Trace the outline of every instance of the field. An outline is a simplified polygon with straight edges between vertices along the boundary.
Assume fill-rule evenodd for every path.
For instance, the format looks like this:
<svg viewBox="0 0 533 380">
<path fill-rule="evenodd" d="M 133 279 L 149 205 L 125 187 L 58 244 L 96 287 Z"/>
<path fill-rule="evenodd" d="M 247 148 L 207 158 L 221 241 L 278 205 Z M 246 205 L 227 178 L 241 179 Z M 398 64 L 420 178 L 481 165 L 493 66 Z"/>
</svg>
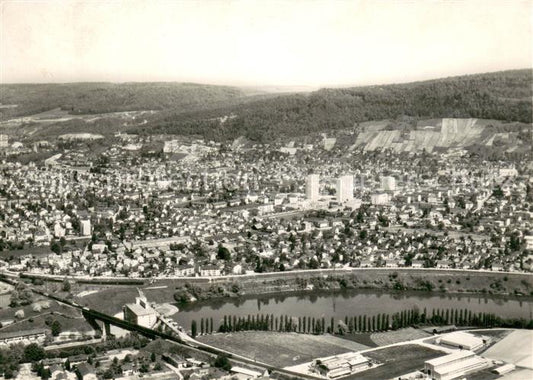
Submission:
<svg viewBox="0 0 533 380">
<path fill-rule="evenodd" d="M 5 327 L 0 330 L 1 333 L 10 332 L 18 332 L 26 330 L 41 329 L 51 329 L 46 323 L 47 318 L 52 320 L 56 320 L 60 323 L 62 332 L 71 331 L 77 331 L 81 333 L 88 333 L 93 331 L 92 327 L 87 322 L 81 315 L 76 317 L 56 314 L 51 314 L 49 311 L 38 316 L 26 319 L 22 321 Z"/>
<path fill-rule="evenodd" d="M 413 344 L 403 345 L 390 347 L 364 353 L 364 356 L 378 361 L 384 364 L 372 369 L 343 378 L 343 380 L 361 379 L 370 380 L 376 380 L 391 379 L 415 371 L 424 367 L 424 361 L 444 355 L 444 353 L 439 351 L 433 350 L 429 348 Z"/>
<path fill-rule="evenodd" d="M 369 348 L 361 344 L 327 335 L 316 336 L 312 335 L 292 333 L 254 332 L 238 332 L 240 333 L 207 335 L 197 338 L 201 342 L 215 346 L 258 361 L 278 367 L 292 366 L 311 361 L 316 358 L 328 356 L 353 351 L 359 351 Z"/>
<path fill-rule="evenodd" d="M 90 294 L 83 297 L 77 297 L 76 301 L 80 304 L 104 313 L 111 315 L 113 315 L 121 311 L 124 304 L 135 302 L 135 297 L 138 296 L 138 290 L 134 287 L 115 287 L 103 289 L 95 293 Z M 150 297 L 147 298 L 152 301 Z"/>
<path fill-rule="evenodd" d="M 507 336 L 483 353 L 483 356 L 491 359 L 500 360 L 511 363 L 524 368 L 533 369 L 533 353 L 532 349 L 533 345 L 533 331 L 529 330 L 516 330 Z"/>
<path fill-rule="evenodd" d="M 56 301 L 49 301 L 42 298 L 36 298 L 32 304 L 30 305 L 14 307 L 15 308 L 7 308 L 0 310 L 0 321 L 15 320 L 15 313 L 19 310 L 24 310 L 24 318 L 34 318 L 40 315 L 45 314 L 51 313 L 64 314 L 70 316 L 76 316 L 80 314 L 74 309 L 65 305 L 57 303 Z M 41 303 L 43 302 L 49 304 L 49 308 L 43 307 L 41 311 L 34 311 L 32 306 L 36 303 Z"/>
<path fill-rule="evenodd" d="M 87 285 L 78 285 L 74 293 L 77 294 L 76 301 L 80 304 L 108 314 L 113 315 L 121 311 L 124 304 L 135 302 L 135 298 L 139 295 L 137 287 L 131 286 L 111 286 L 107 287 Z M 147 297 L 150 302 L 161 304 L 174 302 L 173 296 L 175 292 L 175 287 L 169 286 L 164 288 L 152 287 L 145 288 L 139 287 Z"/>
<path fill-rule="evenodd" d="M 18 332 L 26 330 L 41 329 L 51 329 L 46 323 L 47 320 L 57 320 L 61 325 L 62 331 L 76 331 L 83 333 L 92 331 L 92 327 L 85 321 L 80 312 L 73 308 L 53 301 L 36 301 L 31 305 L 12 308 L 7 308 L 0 311 L 0 321 L 13 321 L 15 322 L 0 329 L 0 333 L 14 332 Z M 45 303 L 49 305 L 49 308 L 44 307 L 39 311 L 34 311 L 32 306 L 37 303 Z M 24 310 L 24 317 L 20 319 L 15 318 L 15 311 Z"/>
<path fill-rule="evenodd" d="M 377 347 L 378 345 L 373 341 L 371 337 L 373 335 L 370 333 L 347 333 L 342 336 L 343 339 L 348 340 L 364 345 L 368 347 Z"/>
<path fill-rule="evenodd" d="M 380 332 L 372 334 L 371 338 L 374 343 L 379 346 L 384 346 L 406 341 L 424 338 L 431 335 L 422 330 L 409 327 L 409 328 L 402 329 L 394 331 Z"/>
</svg>

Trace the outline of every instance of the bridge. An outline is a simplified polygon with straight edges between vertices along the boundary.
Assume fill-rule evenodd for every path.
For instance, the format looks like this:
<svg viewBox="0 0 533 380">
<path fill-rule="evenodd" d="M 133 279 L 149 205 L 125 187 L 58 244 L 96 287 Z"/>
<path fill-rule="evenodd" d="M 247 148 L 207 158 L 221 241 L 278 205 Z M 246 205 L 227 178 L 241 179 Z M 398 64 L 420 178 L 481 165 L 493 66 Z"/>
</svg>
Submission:
<svg viewBox="0 0 533 380">
<path fill-rule="evenodd" d="M 184 333 L 172 334 L 138 325 L 106 314 L 79 304 L 73 301 L 59 297 L 36 288 L 32 286 L 28 286 L 30 290 L 35 293 L 69 306 L 74 308 L 80 310 L 89 323 L 96 323 L 97 320 L 104 324 L 104 329 L 108 335 L 111 325 L 118 327 L 125 330 L 138 333 L 148 338 L 153 339 L 161 338 L 174 344 L 193 350 L 209 354 L 210 356 L 219 355 L 224 355 L 228 357 L 230 361 L 250 366 L 271 372 L 275 372 L 285 376 L 288 379 L 303 379 L 316 380 L 321 378 L 313 376 L 299 373 L 276 367 L 247 358 L 197 341 L 187 336 L 188 339 L 181 339 Z M 0 274 L 0 281 L 13 285 L 17 285 L 17 281 Z M 175 328 L 169 330 L 175 333 Z"/>
</svg>

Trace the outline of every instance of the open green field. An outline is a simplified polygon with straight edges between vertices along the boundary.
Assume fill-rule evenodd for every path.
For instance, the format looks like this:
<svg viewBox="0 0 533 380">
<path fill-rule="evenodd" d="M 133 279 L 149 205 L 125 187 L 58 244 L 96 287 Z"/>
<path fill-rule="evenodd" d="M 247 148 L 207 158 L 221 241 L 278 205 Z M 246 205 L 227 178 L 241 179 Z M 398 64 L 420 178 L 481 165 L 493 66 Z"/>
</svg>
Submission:
<svg viewBox="0 0 533 380">
<path fill-rule="evenodd" d="M 92 327 L 87 322 L 85 318 L 80 315 L 76 317 L 63 314 L 51 313 L 47 312 L 38 316 L 26 319 L 0 329 L 0 332 L 18 332 L 26 330 L 41 329 L 51 329 L 46 323 L 46 319 L 56 320 L 60 323 L 62 332 L 75 331 L 82 333 L 87 333 L 92 331 Z"/>
<path fill-rule="evenodd" d="M 375 347 L 379 346 L 371 339 L 372 334 L 367 332 L 359 332 L 357 333 L 347 333 L 343 335 L 342 334 L 342 339 L 349 340 L 363 345 L 369 347 Z"/>
<path fill-rule="evenodd" d="M 121 311 L 124 304 L 129 303 L 133 303 L 139 294 L 136 286 L 120 285 L 110 286 L 103 286 L 83 284 L 76 284 L 73 290 L 73 294 L 79 294 L 83 292 L 95 292 L 81 297 L 75 296 L 76 301 L 80 304 L 108 314 L 113 315 Z M 150 302 L 159 304 L 176 302 L 173 297 L 176 290 L 174 286 L 158 287 L 154 287 L 148 286 L 144 288 L 139 286 Z"/>
<path fill-rule="evenodd" d="M 76 301 L 80 304 L 96 310 L 110 315 L 114 315 L 122 310 L 123 306 L 127 303 L 131 303 L 135 302 L 135 297 L 137 297 L 139 293 L 135 287 L 128 287 L 123 286 L 119 287 L 111 287 L 102 289 L 95 293 L 93 293 L 83 297 L 76 297 Z M 150 297 L 147 298 L 152 301 Z"/>
<path fill-rule="evenodd" d="M 0 310 L 0 321 L 15 320 L 15 313 L 19 310 L 24 310 L 24 318 L 34 318 L 40 315 L 44 314 L 55 313 L 62 314 L 70 316 L 75 316 L 79 315 L 79 312 L 72 308 L 63 304 L 60 304 L 55 301 L 48 301 L 43 298 L 39 298 L 35 300 L 33 304 L 24 306 L 20 306 L 12 308 L 11 307 Z M 48 303 L 49 308 L 43 308 L 39 311 L 34 311 L 32 306 L 36 303 L 40 303 L 43 302 Z"/>
<path fill-rule="evenodd" d="M 342 378 L 345 380 L 365 379 L 366 380 L 379 380 L 395 378 L 407 373 L 415 371 L 424 367 L 424 362 L 430 359 L 445 355 L 445 353 L 431 349 L 426 347 L 413 344 L 394 346 L 364 353 L 364 356 L 378 361 L 384 364 L 372 369 Z"/>
<path fill-rule="evenodd" d="M 424 338 L 430 336 L 430 334 L 422 330 L 409 327 L 407 328 L 390 331 L 374 333 L 371 336 L 371 340 L 378 346 L 384 346 L 393 344 L 401 342 Z"/>
<path fill-rule="evenodd" d="M 196 338 L 201 342 L 268 364 L 278 367 L 292 366 L 311 361 L 315 358 L 329 356 L 342 353 L 367 349 L 368 347 L 358 343 L 327 335 L 315 335 L 291 333 L 259 332 L 237 332 L 239 333 L 206 335 Z"/>
</svg>

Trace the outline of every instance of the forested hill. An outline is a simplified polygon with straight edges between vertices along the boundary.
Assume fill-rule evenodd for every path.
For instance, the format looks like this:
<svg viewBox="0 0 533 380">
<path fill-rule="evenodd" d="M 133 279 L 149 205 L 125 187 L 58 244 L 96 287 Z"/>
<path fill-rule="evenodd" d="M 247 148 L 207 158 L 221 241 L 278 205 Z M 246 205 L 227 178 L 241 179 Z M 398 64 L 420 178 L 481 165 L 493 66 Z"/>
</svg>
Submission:
<svg viewBox="0 0 533 380">
<path fill-rule="evenodd" d="M 5 120 L 10 118 L 35 114 L 53 109 L 59 108 L 73 114 L 91 114 L 139 110 L 171 110 L 175 112 L 191 111 L 196 109 L 211 108 L 215 105 L 220 104 L 227 106 L 233 104 L 246 96 L 244 91 L 235 87 L 206 85 L 187 83 L 79 83 L 57 84 L 8 84 L 0 85 L 0 106 L 0 120 Z"/>
<path fill-rule="evenodd" d="M 356 123 L 371 120 L 396 119 L 402 116 L 410 116 L 415 118 L 468 117 L 532 123 L 532 70 L 515 70 L 510 71 L 482 74 L 403 84 L 335 89 L 323 89 L 312 93 L 283 95 L 235 105 L 194 112 L 162 114 L 160 119 L 136 129 L 137 132 L 146 133 L 199 134 L 209 139 L 224 140 L 244 136 L 255 141 L 268 141 L 285 136 L 299 136 L 311 133 L 353 127 Z M 233 116 L 222 122 L 218 118 L 229 115 Z"/>
</svg>

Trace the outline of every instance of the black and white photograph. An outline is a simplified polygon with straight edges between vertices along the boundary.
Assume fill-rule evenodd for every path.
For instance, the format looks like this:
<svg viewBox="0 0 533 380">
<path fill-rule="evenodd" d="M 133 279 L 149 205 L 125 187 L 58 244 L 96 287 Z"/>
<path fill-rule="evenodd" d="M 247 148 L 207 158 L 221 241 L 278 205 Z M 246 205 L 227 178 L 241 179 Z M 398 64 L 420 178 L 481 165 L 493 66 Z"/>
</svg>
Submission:
<svg viewBox="0 0 533 380">
<path fill-rule="evenodd" d="M 0 380 L 497 380 L 533 380 L 533 0 L 0 0 Z"/>
</svg>

